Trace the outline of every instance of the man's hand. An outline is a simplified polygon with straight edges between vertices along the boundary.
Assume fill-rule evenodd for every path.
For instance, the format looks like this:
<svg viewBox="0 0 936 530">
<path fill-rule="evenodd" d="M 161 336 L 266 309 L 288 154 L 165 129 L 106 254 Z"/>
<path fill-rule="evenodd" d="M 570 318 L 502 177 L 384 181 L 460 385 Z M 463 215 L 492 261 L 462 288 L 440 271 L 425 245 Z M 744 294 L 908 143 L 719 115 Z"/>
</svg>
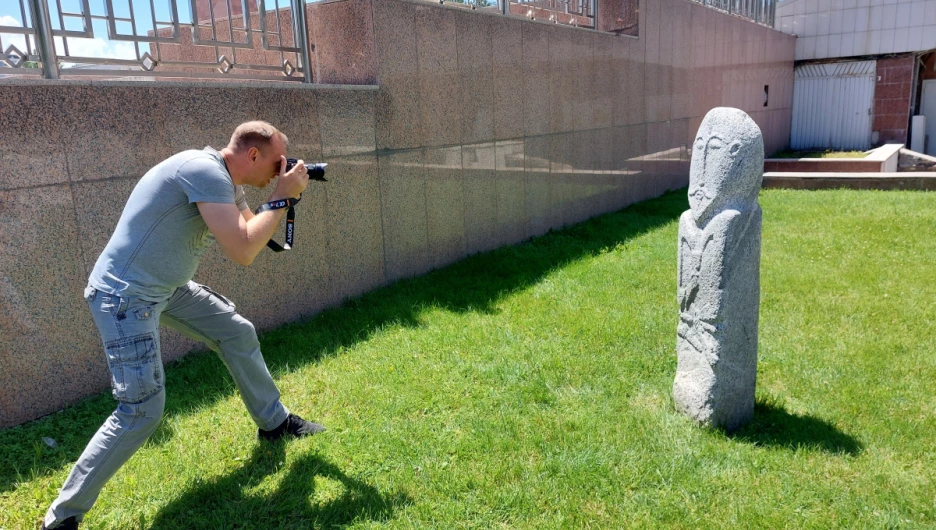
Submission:
<svg viewBox="0 0 936 530">
<path fill-rule="evenodd" d="M 281 155 L 280 171 L 274 191 L 269 200 L 275 200 L 291 198 L 298 198 L 307 186 L 309 182 L 309 176 L 303 160 L 298 160 L 295 166 L 287 172 L 285 172 L 286 162 L 286 158 Z"/>
</svg>

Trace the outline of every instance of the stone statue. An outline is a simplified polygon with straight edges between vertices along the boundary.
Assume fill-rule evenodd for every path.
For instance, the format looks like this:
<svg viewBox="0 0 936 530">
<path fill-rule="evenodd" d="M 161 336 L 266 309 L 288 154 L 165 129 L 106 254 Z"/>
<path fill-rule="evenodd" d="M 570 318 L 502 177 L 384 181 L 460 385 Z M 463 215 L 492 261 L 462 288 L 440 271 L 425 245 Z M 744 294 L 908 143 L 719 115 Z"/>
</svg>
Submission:
<svg viewBox="0 0 936 530">
<path fill-rule="evenodd" d="M 749 421 L 753 416 L 757 361 L 759 294 L 759 271 L 762 213 L 757 200 L 762 181 L 764 150 L 762 134 L 755 122 L 743 111 L 731 108 L 715 108 L 707 114 L 701 124 L 692 149 L 689 190 L 690 209 L 681 215 L 679 228 L 678 271 L 678 296 L 680 315 L 677 331 L 677 370 L 672 391 L 677 409 L 702 424 L 731 432 Z"/>
</svg>

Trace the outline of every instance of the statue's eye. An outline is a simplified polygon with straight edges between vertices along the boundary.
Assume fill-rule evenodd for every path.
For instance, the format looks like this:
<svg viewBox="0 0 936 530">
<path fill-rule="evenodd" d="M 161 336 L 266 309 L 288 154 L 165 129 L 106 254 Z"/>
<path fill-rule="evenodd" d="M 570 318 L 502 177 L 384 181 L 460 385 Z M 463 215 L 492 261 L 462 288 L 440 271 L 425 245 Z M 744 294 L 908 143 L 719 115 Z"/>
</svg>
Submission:
<svg viewBox="0 0 936 530">
<path fill-rule="evenodd" d="M 723 141 L 717 137 L 713 137 L 709 142 L 708 147 L 713 150 L 719 150 L 725 146 Z"/>
<path fill-rule="evenodd" d="M 695 149 L 701 150 L 704 149 L 705 143 L 704 138 L 700 137 L 696 139 L 695 144 Z"/>
</svg>

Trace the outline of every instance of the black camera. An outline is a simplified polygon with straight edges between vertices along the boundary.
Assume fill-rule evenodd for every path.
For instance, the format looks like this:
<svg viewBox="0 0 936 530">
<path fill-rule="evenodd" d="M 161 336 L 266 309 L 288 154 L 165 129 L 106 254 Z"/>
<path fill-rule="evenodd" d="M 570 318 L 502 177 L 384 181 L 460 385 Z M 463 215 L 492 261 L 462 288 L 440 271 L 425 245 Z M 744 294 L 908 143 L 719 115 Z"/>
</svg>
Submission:
<svg viewBox="0 0 936 530">
<path fill-rule="evenodd" d="M 326 164 L 328 163 L 318 163 L 314 164 L 305 164 L 308 174 L 310 180 L 327 181 L 324 177 Z M 287 158 L 285 170 L 287 172 L 295 166 L 298 160 L 295 158 Z"/>
</svg>

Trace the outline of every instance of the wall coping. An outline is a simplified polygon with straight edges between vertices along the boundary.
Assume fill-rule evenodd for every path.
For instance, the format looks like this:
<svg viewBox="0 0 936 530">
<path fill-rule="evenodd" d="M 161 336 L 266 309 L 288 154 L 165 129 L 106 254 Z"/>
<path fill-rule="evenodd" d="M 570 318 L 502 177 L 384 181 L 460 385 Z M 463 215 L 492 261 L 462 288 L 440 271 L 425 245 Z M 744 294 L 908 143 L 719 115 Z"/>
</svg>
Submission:
<svg viewBox="0 0 936 530">
<path fill-rule="evenodd" d="M 904 144 L 896 143 L 892 144 L 887 144 L 872 150 L 863 158 L 766 158 L 765 163 L 788 165 L 795 165 L 798 163 L 805 163 L 821 165 L 841 164 L 858 166 L 872 164 L 880 164 L 880 173 L 889 173 L 896 172 L 897 168 L 900 150 L 904 148 Z"/>
<path fill-rule="evenodd" d="M 46 79 L 35 77 L 14 77 L 0 78 L 0 85 L 9 86 L 29 86 L 33 85 L 52 86 L 104 86 L 127 87 L 131 86 L 146 87 L 203 88 L 269 88 L 291 90 L 299 90 L 378 91 L 379 85 L 341 85 L 331 84 L 266 81 L 219 81 L 215 80 L 195 81 L 184 80 L 176 81 L 168 81 L 156 78 L 118 79 Z"/>
<path fill-rule="evenodd" d="M 936 172 L 897 172 L 875 173 L 848 173 L 836 172 L 814 173 L 790 172 L 766 172 L 763 177 L 762 188 L 782 188 L 804 190 L 840 189 L 883 190 L 936 191 Z"/>
<path fill-rule="evenodd" d="M 825 172 L 764 172 L 764 178 L 800 178 L 805 180 L 816 179 L 830 179 L 869 180 L 882 179 L 886 180 L 893 179 L 911 179 L 915 178 L 930 179 L 936 179 L 936 172 L 918 172 L 894 172 L 872 173 Z"/>
<path fill-rule="evenodd" d="M 904 148 L 904 144 L 899 143 L 893 144 L 886 144 L 872 151 L 866 159 L 872 161 L 879 161 L 882 165 L 882 173 L 887 173 L 896 172 L 898 166 L 900 150 Z"/>
<path fill-rule="evenodd" d="M 495 12 L 465 8 L 447 4 L 443 2 L 436 3 L 425 0 L 393 0 L 395 1 L 409 3 L 419 5 L 427 5 L 462 11 L 470 11 L 476 14 L 522 20 L 526 22 L 546 25 L 554 27 L 559 27 L 601 34 L 634 39 L 639 40 L 639 35 L 635 36 L 610 32 L 589 28 L 585 28 L 561 24 L 557 24 L 541 20 L 531 20 L 524 17 L 507 17 L 499 12 Z M 757 23 L 745 17 L 732 13 L 728 13 L 707 5 L 701 4 L 697 2 L 689 0 L 680 0 L 693 5 L 697 5 L 704 8 L 713 10 L 720 14 L 745 21 L 765 29 L 788 36 L 789 35 L 773 27 Z M 323 4 L 342 0 L 326 0 Z"/>
<path fill-rule="evenodd" d="M 605 31 L 601 31 L 596 29 L 554 23 L 547 21 L 515 16 L 505 16 L 503 13 L 486 10 L 480 10 L 450 5 L 453 2 L 435 2 L 424 0 L 392 0 L 399 2 L 423 6 L 453 10 L 460 12 L 469 12 L 476 15 L 492 16 L 505 19 L 518 20 L 528 23 L 532 23 L 573 30 L 583 31 L 597 34 L 628 38 L 639 40 L 639 36 L 634 36 Z"/>
</svg>

